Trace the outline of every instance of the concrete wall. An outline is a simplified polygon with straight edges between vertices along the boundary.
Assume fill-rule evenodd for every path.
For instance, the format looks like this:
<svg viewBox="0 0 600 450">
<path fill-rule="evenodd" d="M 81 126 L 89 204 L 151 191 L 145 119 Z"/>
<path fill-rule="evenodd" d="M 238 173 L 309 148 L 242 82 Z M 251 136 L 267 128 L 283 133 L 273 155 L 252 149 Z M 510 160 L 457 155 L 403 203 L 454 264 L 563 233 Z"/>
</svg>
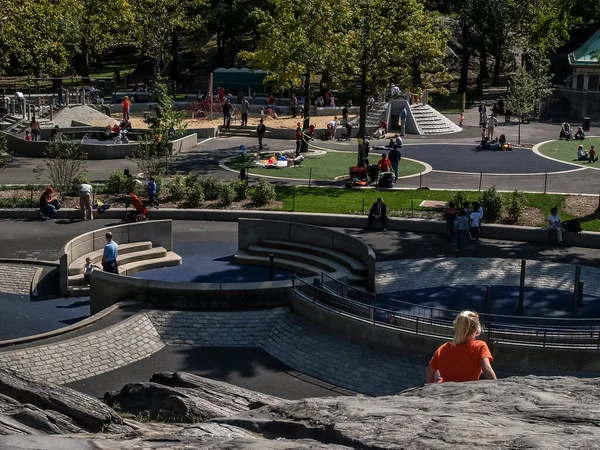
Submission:
<svg viewBox="0 0 600 450">
<path fill-rule="evenodd" d="M 407 111 L 406 128 L 405 134 L 421 134 L 413 115 L 408 101 L 403 99 L 391 99 L 390 102 L 390 106 L 388 112 L 388 122 L 390 131 L 399 131 L 399 129 L 391 128 L 391 116 L 394 115 L 400 116 L 401 110 L 405 106 Z"/>
<path fill-rule="evenodd" d="M 265 239 L 270 239 L 295 242 L 315 245 L 334 250 L 350 255 L 358 259 L 365 265 L 367 272 L 368 291 L 375 292 L 375 265 L 376 259 L 375 252 L 365 243 L 344 233 L 317 226 L 282 221 L 250 219 L 239 219 L 238 234 L 238 249 L 247 250 L 250 245 L 259 244 Z"/>
<path fill-rule="evenodd" d="M 171 251 L 173 247 L 172 220 L 154 220 L 142 222 L 112 226 L 82 234 L 78 236 L 66 243 L 61 252 L 59 272 L 60 282 L 60 289 L 61 295 L 68 296 L 68 268 L 71 263 L 78 258 L 94 251 L 102 249 L 106 244 L 105 234 L 110 231 L 113 235 L 113 240 L 119 244 L 143 241 L 151 241 L 154 247 L 163 246 L 167 251 Z"/>
<path fill-rule="evenodd" d="M 197 145 L 197 133 L 192 133 L 182 137 L 171 141 L 172 149 L 172 154 L 177 154 L 183 151 L 189 150 Z"/>
<path fill-rule="evenodd" d="M 135 300 L 161 307 L 177 309 L 200 309 L 205 310 L 228 309 L 268 308 L 289 304 L 292 281 L 288 280 L 268 282 L 238 283 L 182 283 L 147 280 L 126 276 L 112 274 L 99 271 L 94 271 L 91 276 L 90 289 L 90 303 L 91 315 L 114 304 L 124 300 Z"/>
<path fill-rule="evenodd" d="M 293 311 L 301 317 L 352 340 L 390 349 L 394 351 L 404 351 L 431 356 L 440 345 L 447 341 L 447 339 L 406 332 L 380 324 L 374 324 L 367 320 L 340 314 L 330 309 L 308 301 L 298 294 L 292 291 L 291 296 L 291 306 Z M 585 349 L 538 347 L 529 347 L 495 342 L 492 336 L 492 342 L 488 342 L 494 358 L 493 366 L 505 368 L 551 370 L 595 371 L 600 370 L 599 349 Z M 487 341 L 487 336 L 484 332 L 483 339 Z"/>
</svg>

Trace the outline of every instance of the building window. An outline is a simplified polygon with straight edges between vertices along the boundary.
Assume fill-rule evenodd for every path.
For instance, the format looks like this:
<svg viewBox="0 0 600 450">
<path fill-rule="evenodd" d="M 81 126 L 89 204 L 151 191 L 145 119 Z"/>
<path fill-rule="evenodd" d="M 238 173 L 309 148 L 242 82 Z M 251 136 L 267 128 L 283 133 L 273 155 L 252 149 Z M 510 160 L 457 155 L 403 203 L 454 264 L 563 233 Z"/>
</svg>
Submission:
<svg viewBox="0 0 600 450">
<path fill-rule="evenodd" d="M 589 81 L 588 90 L 594 91 L 598 91 L 600 87 L 600 75 L 592 75 L 589 77 Z"/>
<path fill-rule="evenodd" d="M 577 77 L 577 89 L 583 89 L 584 83 L 584 75 L 580 74 Z"/>
</svg>

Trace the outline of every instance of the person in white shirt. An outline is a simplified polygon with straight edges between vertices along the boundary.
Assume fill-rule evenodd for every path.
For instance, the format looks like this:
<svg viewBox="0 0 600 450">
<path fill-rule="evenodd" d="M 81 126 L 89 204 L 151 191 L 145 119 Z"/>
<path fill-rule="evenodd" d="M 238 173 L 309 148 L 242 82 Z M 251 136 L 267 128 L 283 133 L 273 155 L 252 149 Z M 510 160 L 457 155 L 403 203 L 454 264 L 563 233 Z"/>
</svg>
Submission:
<svg viewBox="0 0 600 450">
<path fill-rule="evenodd" d="M 91 258 L 87 257 L 86 262 L 84 266 L 84 278 L 88 285 L 90 282 L 90 274 L 93 272 L 94 266 L 91 262 Z"/>
<path fill-rule="evenodd" d="M 469 228 L 470 226 L 469 232 L 472 240 L 479 242 L 479 231 L 480 221 L 481 217 L 477 209 L 473 208 L 470 214 L 469 219 Z"/>
<path fill-rule="evenodd" d="M 547 227 L 548 229 L 557 233 L 557 238 L 559 245 L 563 245 L 563 230 L 559 214 L 558 216 L 557 207 L 553 207 L 551 210 L 547 220 Z"/>
<path fill-rule="evenodd" d="M 80 209 L 82 216 L 82 220 L 93 220 L 93 215 L 91 205 L 91 196 L 93 191 L 93 187 L 90 184 L 84 183 L 79 186 Z"/>
<path fill-rule="evenodd" d="M 487 136 L 489 140 L 492 140 L 494 136 L 494 132 L 495 128 L 498 124 L 498 121 L 495 115 L 492 115 L 488 117 L 487 122 Z"/>
</svg>

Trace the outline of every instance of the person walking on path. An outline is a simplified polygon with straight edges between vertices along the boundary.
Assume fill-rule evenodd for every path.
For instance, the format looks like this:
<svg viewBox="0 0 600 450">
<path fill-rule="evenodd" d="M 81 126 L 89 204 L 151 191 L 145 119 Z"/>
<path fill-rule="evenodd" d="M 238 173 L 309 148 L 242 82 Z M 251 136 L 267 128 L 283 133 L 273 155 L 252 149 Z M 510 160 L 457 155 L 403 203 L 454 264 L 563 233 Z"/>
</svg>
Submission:
<svg viewBox="0 0 600 450">
<path fill-rule="evenodd" d="M 259 124 L 257 128 L 257 132 L 259 147 L 259 151 L 263 151 L 263 143 L 262 143 L 264 136 L 266 132 L 266 127 L 263 122 L 263 121 L 262 117 Z"/>
<path fill-rule="evenodd" d="M 112 232 L 107 232 L 105 235 L 106 241 L 107 243 L 104 248 L 102 260 L 102 265 L 103 271 L 110 273 L 119 274 L 117 261 L 118 255 L 118 244 L 112 240 Z"/>
<path fill-rule="evenodd" d="M 372 206 L 368 218 L 368 228 L 371 229 L 373 220 L 382 220 L 383 231 L 386 232 L 387 230 L 387 206 L 383 201 L 381 197 L 379 197 L 376 202 Z"/>
<path fill-rule="evenodd" d="M 398 178 L 398 174 L 399 164 L 401 160 L 401 153 L 397 145 L 394 145 L 392 149 L 390 150 L 388 154 L 388 158 L 391 164 L 392 170 L 395 176 L 394 182 L 397 182 Z"/>
<path fill-rule="evenodd" d="M 401 127 L 400 134 L 402 136 L 404 136 L 406 131 L 405 132 L 406 127 L 407 111 L 406 106 L 403 106 L 402 110 L 401 111 L 400 116 L 401 124 L 400 122 Z"/>
<path fill-rule="evenodd" d="M 249 109 L 249 103 L 245 96 L 242 100 L 240 106 L 240 108 L 242 117 L 241 122 L 241 126 L 247 126 Z"/>
<path fill-rule="evenodd" d="M 154 206 L 157 210 L 158 209 L 160 205 L 157 199 L 157 196 L 158 188 L 154 177 L 149 177 L 147 182 L 146 185 L 146 191 L 148 198 L 150 206 Z"/>
<path fill-rule="evenodd" d="M 458 217 L 456 221 L 456 226 L 458 237 L 458 250 L 465 250 L 467 240 L 469 223 L 468 222 L 468 218 L 466 212 L 463 210 L 459 210 Z"/>
<path fill-rule="evenodd" d="M 493 359 L 492 355 L 485 341 L 476 339 L 483 331 L 478 314 L 471 311 L 462 311 L 456 318 L 454 324 L 454 338 L 452 342 L 447 342 L 438 348 L 434 354 L 426 370 L 426 383 L 441 382 L 457 382 L 478 381 L 482 373 L 486 379 L 494 380 L 498 378 L 491 366 Z"/>
<path fill-rule="evenodd" d="M 79 198 L 80 210 L 83 220 L 93 220 L 93 214 L 91 204 L 91 196 L 93 192 L 93 188 L 90 184 L 84 183 L 79 185 Z"/>
<path fill-rule="evenodd" d="M 223 104 L 223 121 L 224 119 L 223 126 L 224 128 L 229 129 L 230 124 L 231 120 L 232 106 L 229 100 L 230 99 L 225 99 L 224 103 Z"/>
<path fill-rule="evenodd" d="M 548 230 L 556 232 L 557 238 L 559 245 L 563 245 L 563 232 L 564 230 L 561 223 L 560 217 L 557 210 L 556 206 L 552 208 L 548 216 L 547 221 L 547 228 Z"/>
<path fill-rule="evenodd" d="M 298 122 L 296 130 L 296 151 L 295 155 L 297 158 L 300 154 L 303 139 L 303 135 L 301 127 L 299 122 Z"/>
<path fill-rule="evenodd" d="M 37 141 L 39 140 L 40 132 L 40 125 L 38 121 L 36 119 L 35 115 L 33 115 L 30 125 L 32 139 L 33 141 Z"/>
<path fill-rule="evenodd" d="M 342 110 L 342 123 L 344 127 L 348 124 L 348 110 L 349 112 L 348 104 L 345 104 Z"/>
<path fill-rule="evenodd" d="M 130 112 L 131 102 L 128 97 L 129 96 L 125 96 L 123 101 L 121 102 L 123 119 L 125 119 L 129 120 L 130 116 Z"/>
</svg>

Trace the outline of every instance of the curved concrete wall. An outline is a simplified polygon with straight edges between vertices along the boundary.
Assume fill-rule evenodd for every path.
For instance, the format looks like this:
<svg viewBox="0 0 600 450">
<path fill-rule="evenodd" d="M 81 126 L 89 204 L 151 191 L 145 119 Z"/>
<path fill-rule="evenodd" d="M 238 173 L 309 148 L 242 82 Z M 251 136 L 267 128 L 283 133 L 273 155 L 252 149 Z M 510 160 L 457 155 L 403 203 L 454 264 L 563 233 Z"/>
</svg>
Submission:
<svg viewBox="0 0 600 450">
<path fill-rule="evenodd" d="M 293 312 L 303 318 L 354 341 L 359 341 L 373 345 L 380 349 L 387 348 L 396 351 L 407 351 L 428 356 L 432 356 L 436 349 L 447 340 L 442 338 L 406 332 L 381 324 L 374 324 L 368 320 L 337 313 L 333 310 L 307 300 L 293 290 L 290 295 Z M 514 345 L 502 342 L 496 342 L 492 335 L 492 342 L 488 341 L 487 333 L 483 333 L 482 339 L 488 342 L 494 358 L 494 367 L 517 368 L 524 371 L 536 369 L 543 370 L 567 370 L 596 371 L 600 370 L 599 348 L 571 348 L 541 347 Z"/>
<path fill-rule="evenodd" d="M 163 246 L 167 251 L 171 251 L 173 247 L 172 226 L 172 220 L 153 220 L 142 222 L 112 226 L 82 234 L 67 242 L 61 252 L 62 255 L 59 260 L 59 265 L 60 289 L 61 295 L 68 296 L 68 268 L 71 263 L 78 258 L 94 251 L 102 249 L 106 244 L 105 234 L 110 231 L 113 235 L 114 241 L 120 244 L 143 241 L 151 241 L 154 247 Z"/>
<path fill-rule="evenodd" d="M 367 280 L 369 292 L 375 292 L 375 270 L 376 256 L 374 251 L 364 242 L 347 234 L 319 226 L 272 220 L 240 218 L 238 228 L 238 249 L 247 250 L 250 245 L 259 244 L 265 239 L 269 239 L 294 242 L 314 245 L 338 251 L 352 256 L 361 261 L 367 270 Z"/>
</svg>

